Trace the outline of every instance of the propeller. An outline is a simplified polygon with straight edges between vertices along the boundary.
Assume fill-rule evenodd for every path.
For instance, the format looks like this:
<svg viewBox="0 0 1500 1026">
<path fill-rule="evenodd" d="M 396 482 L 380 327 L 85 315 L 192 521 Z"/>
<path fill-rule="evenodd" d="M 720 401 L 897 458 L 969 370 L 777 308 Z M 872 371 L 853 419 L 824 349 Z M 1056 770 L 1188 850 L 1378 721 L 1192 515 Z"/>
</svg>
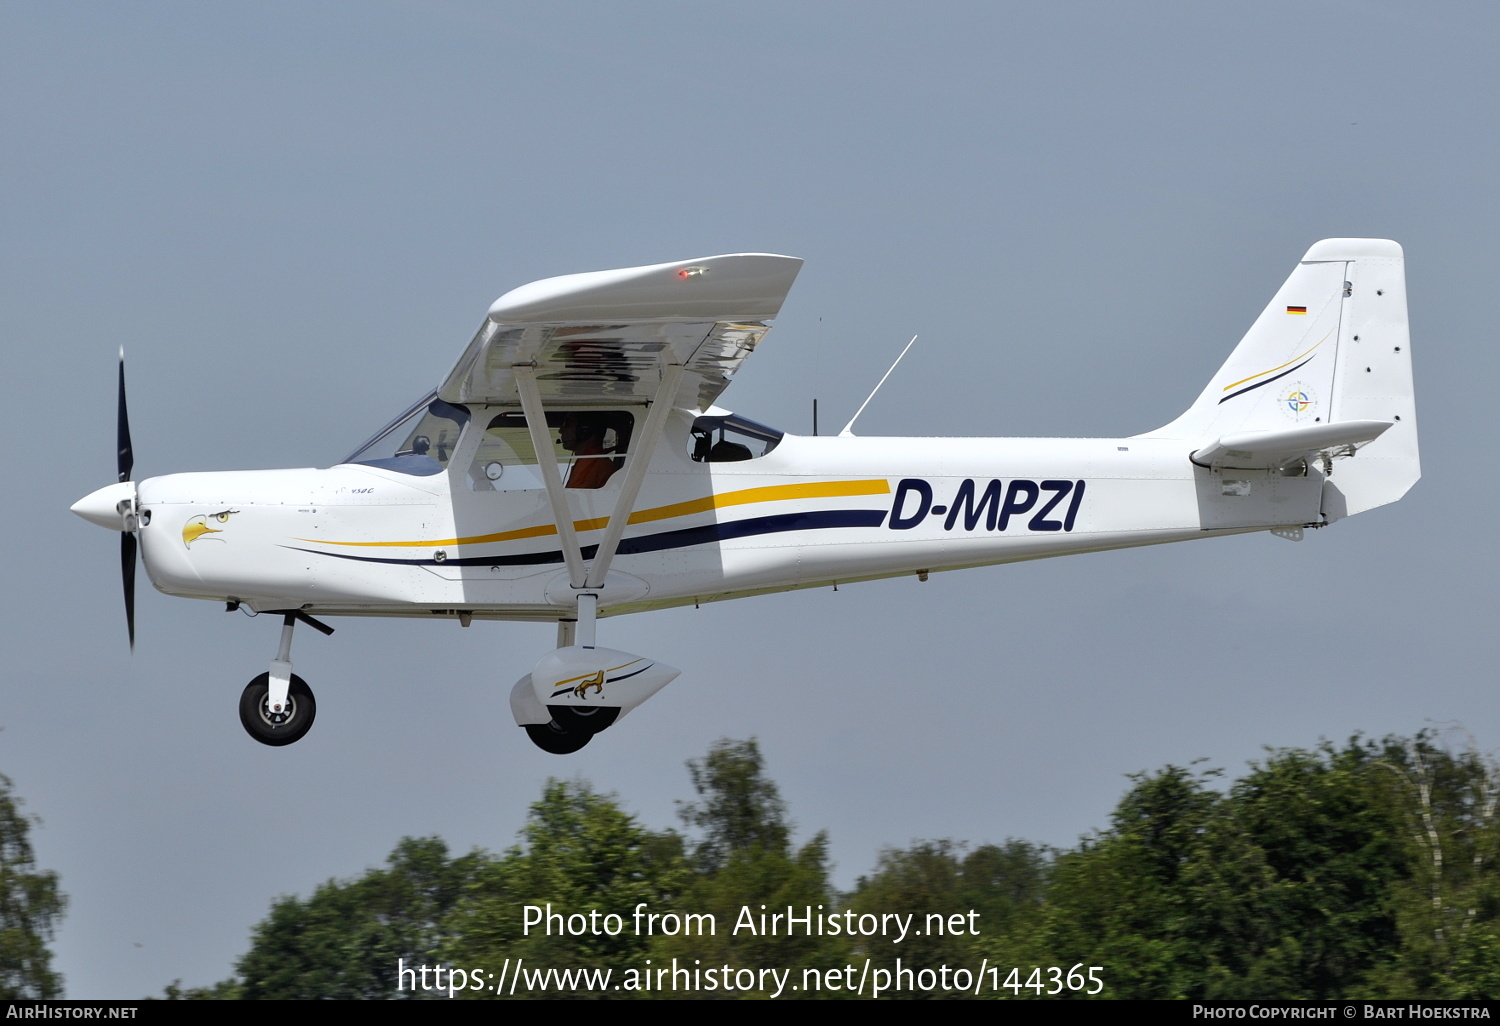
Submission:
<svg viewBox="0 0 1500 1026">
<path fill-rule="evenodd" d="M 134 494 L 129 499 L 131 510 L 126 519 L 126 529 L 122 531 L 120 551 L 123 592 L 130 646 L 133 653 L 135 638 L 135 582 L 138 546 L 135 530 Z M 119 353 L 117 430 L 117 455 L 118 483 L 129 483 L 133 469 L 133 449 L 130 436 L 126 396 L 123 346 Z"/>
<path fill-rule="evenodd" d="M 124 366 L 123 347 L 119 354 L 117 429 L 117 481 L 93 492 L 74 503 L 71 508 L 74 513 L 94 524 L 121 533 L 120 551 L 123 592 L 130 644 L 133 652 L 135 637 L 135 581 L 139 547 L 137 532 L 140 526 L 136 485 L 131 479 L 134 461 L 128 418 Z"/>
</svg>

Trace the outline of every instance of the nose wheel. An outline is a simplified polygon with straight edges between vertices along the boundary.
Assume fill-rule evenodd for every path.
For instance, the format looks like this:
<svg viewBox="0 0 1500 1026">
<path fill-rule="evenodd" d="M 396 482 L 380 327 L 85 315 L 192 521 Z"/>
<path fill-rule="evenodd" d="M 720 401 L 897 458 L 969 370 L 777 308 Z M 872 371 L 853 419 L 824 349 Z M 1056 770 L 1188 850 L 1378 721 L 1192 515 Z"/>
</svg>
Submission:
<svg viewBox="0 0 1500 1026">
<path fill-rule="evenodd" d="M 262 673 L 247 684 L 240 699 L 239 712 L 242 724 L 249 735 L 258 742 L 270 746 L 283 746 L 291 744 L 302 738 L 310 729 L 315 718 L 316 706 L 313 694 L 304 680 L 295 674 L 291 676 L 286 701 L 278 712 L 273 710 L 270 700 L 270 673 Z"/>
<path fill-rule="evenodd" d="M 279 747 L 291 744 L 302 738 L 312 726 L 316 710 L 315 700 L 305 681 L 291 672 L 291 646 L 295 624 L 301 621 L 328 636 L 335 630 L 300 610 L 277 610 L 284 616 L 278 655 L 271 662 L 271 670 L 253 679 L 242 692 L 239 709 L 242 724 L 249 735 L 262 744 Z M 240 605 L 232 599 L 226 608 L 232 611 Z"/>
</svg>

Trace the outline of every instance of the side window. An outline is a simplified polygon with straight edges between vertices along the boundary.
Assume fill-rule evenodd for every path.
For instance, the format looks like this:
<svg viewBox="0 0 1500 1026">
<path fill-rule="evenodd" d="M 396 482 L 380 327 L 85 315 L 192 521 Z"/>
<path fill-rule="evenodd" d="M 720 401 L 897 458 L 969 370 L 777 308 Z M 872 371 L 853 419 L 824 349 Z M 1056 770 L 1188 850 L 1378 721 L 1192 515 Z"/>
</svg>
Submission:
<svg viewBox="0 0 1500 1026">
<path fill-rule="evenodd" d="M 634 425 L 634 415 L 621 411 L 548 411 L 547 425 L 553 451 L 543 455 L 556 461 L 566 488 L 601 489 L 624 463 Z M 538 458 L 523 413 L 501 413 L 490 420 L 480 441 L 468 475 L 470 487 L 476 491 L 544 488 Z"/>
<path fill-rule="evenodd" d="M 783 432 L 732 414 L 721 416 L 705 416 L 695 419 L 690 432 L 690 456 L 696 462 L 736 462 L 756 459 L 772 451 L 784 436 Z"/>
<path fill-rule="evenodd" d="M 430 395 L 409 409 L 343 462 L 377 467 L 415 476 L 429 476 L 443 472 L 452 456 L 460 434 L 470 415 L 465 407 L 452 405 Z"/>
</svg>

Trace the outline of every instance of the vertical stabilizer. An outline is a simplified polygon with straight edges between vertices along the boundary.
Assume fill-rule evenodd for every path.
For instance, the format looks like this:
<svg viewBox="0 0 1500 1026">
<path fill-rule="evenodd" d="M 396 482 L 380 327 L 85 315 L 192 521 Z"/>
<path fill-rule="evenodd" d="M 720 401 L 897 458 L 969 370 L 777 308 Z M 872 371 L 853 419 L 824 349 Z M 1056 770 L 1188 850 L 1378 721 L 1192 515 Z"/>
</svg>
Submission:
<svg viewBox="0 0 1500 1026">
<path fill-rule="evenodd" d="M 1196 401 L 1182 416 L 1149 436 L 1183 438 L 1188 452 L 1211 445 L 1224 436 L 1359 421 L 1380 421 L 1392 425 L 1372 441 L 1329 453 L 1331 474 L 1324 487 L 1323 514 L 1330 521 L 1400 499 L 1420 476 L 1402 247 L 1390 240 L 1328 239 L 1312 247 Z"/>
</svg>

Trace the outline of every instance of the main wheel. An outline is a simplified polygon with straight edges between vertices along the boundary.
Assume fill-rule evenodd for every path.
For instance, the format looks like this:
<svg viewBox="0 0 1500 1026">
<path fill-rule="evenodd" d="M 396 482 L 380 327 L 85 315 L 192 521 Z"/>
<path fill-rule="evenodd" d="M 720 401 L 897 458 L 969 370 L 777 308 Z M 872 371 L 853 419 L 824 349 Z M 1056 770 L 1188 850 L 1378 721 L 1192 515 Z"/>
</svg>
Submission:
<svg viewBox="0 0 1500 1026">
<path fill-rule="evenodd" d="M 242 724 L 249 735 L 258 742 L 271 746 L 283 746 L 291 744 L 302 738 L 310 729 L 315 718 L 316 706 L 313 694 L 303 679 L 294 674 L 290 681 L 287 706 L 281 713 L 273 713 L 268 707 L 269 687 L 269 673 L 262 673 L 247 684 L 240 699 L 239 712 Z"/>
<path fill-rule="evenodd" d="M 553 722 L 569 733 L 579 733 L 596 734 L 606 729 L 614 723 L 620 712 L 619 707 L 591 706 L 552 705 L 547 707 Z"/>
<path fill-rule="evenodd" d="M 527 724 L 524 728 L 533 743 L 547 753 L 560 755 L 571 754 L 580 750 L 592 739 L 593 731 L 568 731 L 554 721 L 544 724 Z"/>
</svg>

